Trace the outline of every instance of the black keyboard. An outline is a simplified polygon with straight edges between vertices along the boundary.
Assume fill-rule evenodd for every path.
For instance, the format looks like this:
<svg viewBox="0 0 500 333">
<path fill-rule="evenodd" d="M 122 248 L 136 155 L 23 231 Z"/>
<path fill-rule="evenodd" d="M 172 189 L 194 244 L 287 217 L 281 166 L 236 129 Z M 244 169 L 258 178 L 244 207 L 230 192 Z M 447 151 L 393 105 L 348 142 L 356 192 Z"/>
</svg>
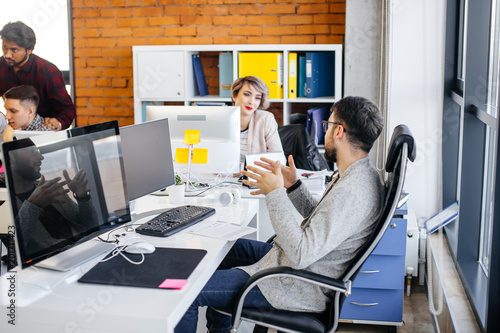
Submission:
<svg viewBox="0 0 500 333">
<path fill-rule="evenodd" d="M 136 228 L 136 232 L 142 234 L 151 236 L 166 237 L 176 233 L 188 227 L 201 221 L 210 216 L 215 214 L 215 209 L 208 207 L 189 205 L 181 206 L 169 210 L 155 217 L 149 221 L 144 223 Z"/>
</svg>

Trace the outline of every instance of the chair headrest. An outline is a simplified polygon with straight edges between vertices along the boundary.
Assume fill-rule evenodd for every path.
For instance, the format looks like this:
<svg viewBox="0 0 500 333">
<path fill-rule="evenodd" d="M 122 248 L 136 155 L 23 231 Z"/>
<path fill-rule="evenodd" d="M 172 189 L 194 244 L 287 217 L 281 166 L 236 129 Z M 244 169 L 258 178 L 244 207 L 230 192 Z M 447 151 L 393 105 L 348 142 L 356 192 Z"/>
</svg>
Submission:
<svg viewBox="0 0 500 333">
<path fill-rule="evenodd" d="M 416 147 L 414 143 L 414 139 L 410 130 L 406 125 L 398 125 L 394 130 L 390 143 L 389 150 L 387 158 L 386 167 L 386 172 L 392 172 L 396 163 L 401 149 L 404 143 L 407 143 L 408 147 L 408 159 L 413 162 L 416 157 Z"/>
</svg>

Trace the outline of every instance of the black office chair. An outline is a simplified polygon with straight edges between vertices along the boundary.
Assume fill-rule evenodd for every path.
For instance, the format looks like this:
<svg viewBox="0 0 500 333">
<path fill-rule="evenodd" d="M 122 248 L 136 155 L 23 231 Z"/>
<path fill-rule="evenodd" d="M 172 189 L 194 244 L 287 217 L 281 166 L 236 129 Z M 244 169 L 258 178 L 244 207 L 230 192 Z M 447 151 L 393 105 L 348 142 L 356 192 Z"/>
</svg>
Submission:
<svg viewBox="0 0 500 333">
<path fill-rule="evenodd" d="M 300 169 L 317 171 L 327 169 L 329 169 L 329 166 L 315 144 L 314 141 L 308 133 L 304 124 L 290 124 L 292 125 L 279 126 L 278 130 L 285 156 L 288 162 L 288 156 L 293 155 L 295 166 Z"/>
<path fill-rule="evenodd" d="M 364 246 L 360 250 L 344 274 L 338 280 L 303 270 L 299 270 L 288 267 L 278 267 L 264 270 L 252 276 L 241 289 L 234 306 L 232 309 L 214 309 L 232 316 L 233 333 L 237 330 L 242 320 L 250 322 L 255 324 L 254 332 L 266 332 L 268 328 L 273 328 L 281 332 L 300 332 L 315 333 L 334 332 L 337 328 L 340 311 L 345 297 L 350 296 L 352 283 L 361 267 L 377 245 L 391 221 L 395 211 L 402 191 L 405 175 L 407 159 L 413 162 L 416 156 L 416 146 L 410 130 L 404 125 L 400 125 L 395 128 L 391 141 L 386 164 L 387 180 L 385 184 L 386 193 L 383 210 L 374 230 Z M 275 309 L 243 308 L 243 302 L 247 293 L 261 281 L 275 277 L 285 277 L 294 278 L 314 284 L 333 291 L 327 310 L 323 313 L 312 313 L 288 311 Z"/>
</svg>

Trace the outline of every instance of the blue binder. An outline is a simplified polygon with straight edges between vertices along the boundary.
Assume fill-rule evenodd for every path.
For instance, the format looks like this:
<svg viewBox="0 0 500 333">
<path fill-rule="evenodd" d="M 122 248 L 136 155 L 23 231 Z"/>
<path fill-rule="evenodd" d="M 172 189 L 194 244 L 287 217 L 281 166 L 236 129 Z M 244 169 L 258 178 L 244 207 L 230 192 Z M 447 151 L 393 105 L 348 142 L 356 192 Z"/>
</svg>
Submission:
<svg viewBox="0 0 500 333">
<path fill-rule="evenodd" d="M 298 96 L 296 97 L 306 97 L 305 89 L 306 83 L 306 57 L 304 56 L 299 56 L 298 67 Z"/>
<path fill-rule="evenodd" d="M 231 97 L 231 89 L 233 74 L 233 57 L 231 53 L 226 52 L 222 52 L 219 56 L 219 93 L 220 97 Z"/>
<path fill-rule="evenodd" d="M 307 116 L 306 129 L 314 140 L 315 144 L 318 145 L 324 144 L 324 136 L 325 134 L 322 127 L 322 120 L 328 120 L 330 112 L 331 105 L 323 105 L 323 106 L 312 108 L 307 111 Z"/>
<path fill-rule="evenodd" d="M 334 96 L 334 74 L 335 56 L 334 52 L 306 52 L 306 97 L 312 98 L 330 96 Z"/>
<path fill-rule="evenodd" d="M 199 93 L 200 96 L 204 96 L 208 95 L 208 90 L 202 65 L 200 56 L 197 54 L 193 54 L 192 57 L 193 63 L 193 67 Z"/>
</svg>

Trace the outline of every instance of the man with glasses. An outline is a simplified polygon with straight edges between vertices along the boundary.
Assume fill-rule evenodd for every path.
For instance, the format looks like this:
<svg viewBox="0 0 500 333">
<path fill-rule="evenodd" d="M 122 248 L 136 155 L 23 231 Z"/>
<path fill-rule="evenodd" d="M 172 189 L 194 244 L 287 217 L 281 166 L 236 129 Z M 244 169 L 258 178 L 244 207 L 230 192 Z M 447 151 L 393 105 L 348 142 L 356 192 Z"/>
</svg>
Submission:
<svg viewBox="0 0 500 333">
<path fill-rule="evenodd" d="M 242 239 L 238 240 L 176 328 L 176 332 L 196 332 L 198 307 L 207 305 L 207 327 L 210 332 L 228 332 L 231 328 L 230 318 L 213 311 L 210 307 L 231 307 L 240 288 L 250 276 L 265 269 L 282 266 L 306 270 L 335 278 L 342 274 L 369 236 L 382 210 L 384 198 L 384 188 L 377 170 L 369 160 L 368 153 L 383 129 L 383 120 L 379 110 L 374 104 L 362 97 L 346 97 L 335 103 L 329 120 L 323 124 L 325 131 L 325 157 L 337 164 L 338 172 L 319 201 L 315 199 L 299 179 L 292 155 L 288 159 L 289 167 L 282 165 L 278 162 L 263 158 L 257 164 L 267 170 L 249 166 L 243 174 L 255 180 L 251 185 L 258 187 L 252 194 L 263 194 L 276 236 L 272 244 Z M 329 300 L 323 289 L 303 282 L 284 277 L 264 280 L 247 295 L 244 306 L 282 309 L 295 311 L 318 312 L 324 311 Z M 303 222 L 297 221 L 294 213 L 295 208 L 304 218 Z"/>
</svg>

